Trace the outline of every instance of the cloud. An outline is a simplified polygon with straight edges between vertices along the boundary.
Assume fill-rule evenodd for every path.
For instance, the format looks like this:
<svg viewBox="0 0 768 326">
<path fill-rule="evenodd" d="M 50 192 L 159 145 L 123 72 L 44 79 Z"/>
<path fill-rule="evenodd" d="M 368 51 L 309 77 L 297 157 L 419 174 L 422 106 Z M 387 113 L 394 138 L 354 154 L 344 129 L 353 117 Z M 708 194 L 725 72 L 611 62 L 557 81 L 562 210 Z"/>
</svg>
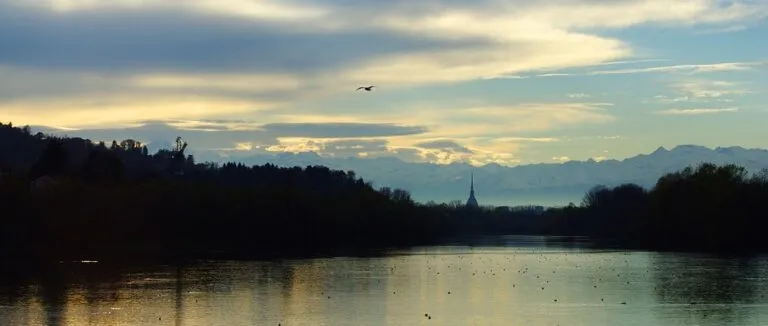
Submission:
<svg viewBox="0 0 768 326">
<path fill-rule="evenodd" d="M 703 99 L 717 98 L 730 95 L 743 95 L 752 92 L 739 83 L 715 80 L 690 80 L 671 85 L 671 88 L 689 97 Z"/>
<path fill-rule="evenodd" d="M 200 76 L 151 74 L 103 74 L 85 71 L 8 67 L 0 65 L 0 114 L 19 123 L 37 124 L 70 127 L 85 127 L 91 125 L 102 125 L 129 124 L 145 120 L 198 119 L 240 114 L 252 114 L 275 108 L 286 103 L 287 96 L 275 96 L 295 89 L 297 81 L 289 76 L 275 75 L 241 75 L 209 74 Z"/>
<path fill-rule="evenodd" d="M 241 151 L 249 151 L 253 150 L 253 144 L 250 142 L 237 142 L 239 143 L 235 143 L 235 147 L 234 150 Z"/>
<path fill-rule="evenodd" d="M 394 82 L 412 84 L 451 82 L 479 79 L 486 79 L 501 75 L 509 75 L 518 72 L 542 69 L 555 69 L 599 63 L 629 55 L 630 51 L 621 41 L 598 36 L 571 32 L 548 25 L 548 22 L 522 18 L 530 9 L 522 5 L 519 11 L 511 11 L 506 8 L 497 8 L 489 2 L 484 2 L 485 6 L 436 8 L 432 10 L 417 10 L 411 14 L 397 13 L 383 14 L 378 20 L 384 28 L 408 35 L 419 35 L 432 38 L 452 40 L 474 40 L 478 43 L 466 47 L 436 51 L 416 51 L 406 54 L 376 58 L 374 63 L 357 67 L 348 75 L 354 80 L 363 77 L 378 83 Z M 493 8 L 502 10 L 493 12 Z M 506 33 L 498 33 L 502 29 Z"/>
<path fill-rule="evenodd" d="M 321 139 L 315 139 L 296 137 L 282 137 L 278 139 L 278 144 L 272 145 L 265 148 L 266 152 L 291 152 L 295 153 L 308 152 L 312 152 L 324 157 L 344 158 L 353 157 L 364 157 L 368 158 L 386 156 L 394 156 L 388 145 L 388 141 L 381 139 L 345 139 L 341 140 Z"/>
<path fill-rule="evenodd" d="M 414 146 L 421 151 L 420 155 L 424 161 L 440 164 L 445 164 L 457 162 L 461 162 L 479 166 L 491 163 L 506 165 L 517 164 L 521 162 L 517 155 L 522 148 L 526 147 L 525 143 L 539 143 L 553 141 L 546 138 L 502 137 L 462 137 L 463 142 L 471 145 L 462 147 L 467 147 L 468 151 L 462 150 L 455 150 L 455 141 L 451 140 L 425 146 L 420 146 L 426 144 L 416 143 Z"/>
<path fill-rule="evenodd" d="M 694 0 L 689 2 L 566 0 L 544 2 L 483 0 L 469 2 L 453 0 L 421 1 L 251 0 L 200 0 L 178 1 L 142 0 L 60 0 L 22 1 L 0 0 L 0 44 L 13 44 L 0 47 L 0 117 L 19 123 L 86 128 L 77 132 L 107 135 L 107 127 L 118 127 L 117 132 L 129 136 L 147 132 L 151 139 L 173 139 L 178 133 L 203 149 L 251 152 L 271 150 L 315 149 L 347 155 L 388 151 L 401 157 L 438 162 L 515 162 L 520 148 L 532 144 L 569 140 L 565 137 L 531 137 L 551 132 L 609 123 L 618 119 L 607 103 L 544 103 L 532 97 L 523 103 L 480 102 L 468 105 L 444 104 L 439 98 L 429 107 L 413 104 L 410 95 L 420 87 L 498 78 L 524 79 L 533 76 L 566 76 L 586 74 L 683 73 L 756 70 L 762 62 L 720 62 L 700 64 L 661 65 L 665 59 L 646 59 L 618 31 L 628 28 L 664 26 L 726 29 L 765 19 L 768 5 L 762 2 L 736 2 L 725 4 L 718 0 Z M 676 97 L 725 100 L 742 86 L 701 88 Z M 450 142 L 472 151 L 415 147 L 437 140 Z M 351 93 L 359 84 L 382 84 L 381 93 Z M 573 93 L 569 102 L 588 98 L 580 93 Z M 345 140 L 363 142 L 358 144 L 333 143 Z"/>
<path fill-rule="evenodd" d="M 660 22 L 679 22 L 685 24 L 706 24 L 760 18 L 765 6 L 746 5 L 722 7 L 713 1 L 700 1 L 693 5 L 671 5 L 659 3 L 620 2 L 616 4 L 588 1 L 564 2 L 536 5 L 511 2 L 482 1 L 469 6 L 451 2 L 433 5 L 395 1 L 387 3 L 364 1 L 355 4 L 331 2 L 216 0 L 194 0 L 179 2 L 144 1 L 70 1 L 41 1 L 25 5 L 7 1 L 0 2 L 13 16 L 0 17 L 0 40 L 15 44 L 13 48 L 0 51 L 0 59 L 21 66 L 72 68 L 110 72 L 165 69 L 169 73 L 234 72 L 293 73 L 322 72 L 318 77 L 326 81 L 334 70 L 334 80 L 343 75 L 351 83 L 358 81 L 414 83 L 466 80 L 519 71 L 562 68 L 605 63 L 631 55 L 631 50 L 621 41 L 582 32 L 583 28 L 616 28 Z M 580 15 L 571 15 L 578 8 Z"/>
<path fill-rule="evenodd" d="M 718 28 L 704 29 L 696 32 L 694 33 L 700 35 L 715 34 L 719 34 L 735 32 L 746 30 L 750 27 L 746 25 L 732 25 L 731 26 L 721 27 L 723 28 Z"/>
<path fill-rule="evenodd" d="M 614 121 L 615 117 L 604 108 L 610 103 L 523 103 L 523 104 L 504 106 L 484 106 L 441 110 L 440 115 L 449 120 L 451 124 L 450 128 L 433 127 L 433 132 L 451 134 L 455 136 L 487 136 L 506 137 L 511 133 L 517 133 L 546 131 L 558 128 L 588 124 L 600 124 Z M 428 113 L 424 120 L 441 122 L 441 118 L 430 116 L 435 113 Z"/>
<path fill-rule="evenodd" d="M 343 126 L 330 133 L 338 124 L 317 124 L 312 128 L 300 128 L 296 125 L 287 128 L 241 119 L 203 119 L 192 120 L 142 121 L 139 125 L 121 128 L 81 129 L 62 130 L 35 126 L 35 130 L 48 130 L 56 134 L 81 137 L 108 142 L 130 138 L 146 143 L 152 151 L 162 148 L 169 148 L 176 137 L 180 136 L 190 143 L 189 151 L 199 158 L 208 159 L 234 158 L 262 154 L 290 152 L 294 153 L 311 152 L 323 157 L 345 158 L 350 157 L 368 158 L 377 157 L 395 157 L 408 162 L 426 162 L 440 164 L 463 162 L 475 165 L 494 163 L 505 165 L 520 164 L 519 152 L 531 144 L 543 144 L 570 140 L 570 138 L 542 137 L 461 137 L 461 145 L 458 138 L 435 138 L 426 133 L 391 137 L 379 136 L 381 129 L 370 132 L 352 132 Z M 294 132 L 294 127 L 303 130 L 300 134 Z M 398 124 L 382 124 L 388 128 Z M 392 133 L 400 133 L 396 127 Z"/>
<path fill-rule="evenodd" d="M 753 71 L 767 66 L 768 62 L 764 61 L 725 62 L 706 64 L 687 64 L 647 67 L 600 70 L 585 70 L 588 68 L 612 64 L 620 64 L 639 63 L 657 61 L 669 61 L 662 59 L 656 60 L 621 61 L 590 65 L 584 65 L 578 68 L 570 68 L 581 70 L 572 72 L 559 72 L 555 73 L 551 72 L 528 75 L 516 75 L 508 76 L 504 75 L 490 76 L 486 79 L 523 79 L 535 77 L 561 77 L 584 76 L 613 75 L 648 73 L 685 73 L 689 75 L 703 73 L 724 72 L 747 71 Z"/>
<path fill-rule="evenodd" d="M 600 139 L 607 140 L 614 140 L 625 139 L 629 138 L 624 136 L 618 135 L 612 135 L 608 136 L 599 136 L 596 138 Z"/>
<path fill-rule="evenodd" d="M 0 44 L 14 44 L 0 49 L 0 104 L 10 117 L 37 124 L 50 124 L 58 112 L 53 102 L 76 111 L 58 125 L 73 125 L 89 114 L 98 115 L 87 122 L 103 124 L 147 119 L 198 118 L 239 114 L 256 114 L 264 109 L 287 108 L 300 102 L 339 94 L 363 83 L 382 83 L 389 89 L 467 81 L 490 77 L 516 75 L 538 71 L 550 76 L 560 69 L 654 61 L 633 59 L 634 51 L 627 42 L 599 33 L 606 30 L 648 25 L 703 26 L 718 27 L 765 18 L 766 4 L 744 2 L 722 5 L 719 1 L 699 0 L 683 4 L 639 1 L 569 1 L 539 2 L 481 0 L 470 4 L 454 1 L 428 2 L 400 1 L 299 1 L 195 0 L 170 2 L 155 0 L 136 1 L 50 0 L 27 2 L 0 0 Z M 204 103 L 197 108 L 161 110 L 155 108 L 171 98 L 195 98 Z M 673 69 L 721 70 L 745 68 L 742 63 L 725 63 Z M 73 109 L 88 102 L 100 102 L 99 109 Z"/>
<path fill-rule="evenodd" d="M 435 164 L 449 164 L 459 162 L 467 163 L 471 162 L 474 156 L 468 153 L 453 151 L 455 150 L 450 150 L 430 148 L 420 148 L 418 154 L 421 162 L 427 162 Z"/>
<path fill-rule="evenodd" d="M 650 100 L 644 100 L 645 103 L 654 102 L 652 103 L 671 104 L 686 102 L 694 102 L 698 103 L 717 102 L 727 103 L 735 101 L 731 97 L 739 96 L 753 93 L 754 91 L 745 86 L 744 83 L 718 80 L 702 79 L 690 79 L 679 82 L 670 83 L 668 87 L 676 94 L 672 96 L 668 95 L 656 95 Z"/>
<path fill-rule="evenodd" d="M 251 144 L 240 144 L 241 148 L 247 148 L 252 153 L 306 153 L 311 152 L 323 157 L 345 158 L 352 157 L 365 158 L 386 157 L 396 157 L 407 162 L 424 162 L 440 164 L 447 164 L 457 162 L 469 162 L 476 159 L 473 151 L 450 140 L 441 140 L 418 143 L 411 146 L 402 147 L 392 146 L 388 140 L 382 139 L 367 139 L 363 138 L 349 139 L 325 139 L 298 137 L 279 137 L 276 144 L 254 149 Z"/>
<path fill-rule="evenodd" d="M 302 138 L 284 137 L 282 138 L 278 138 L 278 144 L 272 145 L 265 148 L 267 152 L 291 152 L 295 153 L 306 152 L 312 152 L 316 153 L 321 152 L 324 148 L 323 142 L 310 139 Z"/>
<path fill-rule="evenodd" d="M 166 9 L 174 9 L 193 12 L 215 13 L 259 19 L 280 21 L 285 20 L 316 19 L 325 18 L 329 12 L 324 8 L 294 1 L 283 1 L 263 0 L 256 2 L 244 0 L 189 0 L 182 2 L 170 4 L 159 1 L 115 0 L 110 1 L 84 0 L 43 0 L 24 3 L 29 7 L 34 7 L 59 13 L 69 13 L 99 11 L 104 12 L 116 12 L 129 10 Z"/>
<path fill-rule="evenodd" d="M 483 76 L 480 78 L 484 80 L 503 79 L 526 79 L 530 77 L 528 76 L 514 75 L 506 75 L 502 74 L 500 75 L 495 75 Z"/>
<path fill-rule="evenodd" d="M 558 157 L 552 157 L 552 160 L 560 162 L 564 162 L 572 160 L 567 156 L 560 156 Z"/>
<path fill-rule="evenodd" d="M 737 1 L 726 4 L 721 1 L 695 0 L 684 2 L 638 1 L 618 1 L 614 2 L 592 1 L 556 1 L 536 7 L 540 10 L 529 17 L 533 20 L 553 21 L 556 26 L 581 29 L 596 28 L 624 28 L 644 24 L 655 24 L 685 26 L 715 24 L 728 24 L 735 21 L 754 20 L 760 20 L 768 15 L 768 6 L 763 3 L 743 2 Z M 578 15 L 573 12 L 575 6 L 578 6 Z M 509 8 L 515 8 L 510 3 Z"/>
<path fill-rule="evenodd" d="M 760 61 L 756 62 L 729 62 L 709 64 L 690 64 L 652 67 L 623 69 L 594 71 L 586 73 L 586 75 L 626 74 L 641 73 L 649 73 L 658 72 L 662 73 L 671 72 L 682 72 L 697 73 L 712 72 L 735 71 L 740 71 L 751 70 L 755 67 L 765 65 L 765 62 Z"/>
<path fill-rule="evenodd" d="M 419 126 L 403 126 L 392 124 L 358 123 L 275 123 L 271 124 L 267 124 L 262 127 L 266 132 L 292 137 L 333 138 L 383 137 L 388 136 L 396 136 L 420 134 L 428 131 L 425 127 Z"/>
<path fill-rule="evenodd" d="M 371 145 L 381 145 L 383 140 L 370 139 L 360 140 L 356 138 L 408 135 L 425 131 L 419 127 L 405 127 L 392 124 L 348 124 L 344 123 L 288 124 L 273 124 L 257 125 L 249 123 L 233 125 L 229 120 L 218 123 L 207 121 L 170 121 L 159 123 L 147 123 L 125 128 L 109 128 L 70 130 L 56 129 L 50 128 L 57 133 L 107 141 L 131 138 L 147 143 L 163 140 L 171 140 L 178 136 L 188 139 L 193 148 L 205 150 L 237 150 L 270 148 L 274 150 L 282 149 L 289 151 L 299 148 L 310 149 L 329 144 L 339 151 L 352 145 L 344 139 L 352 139 L 356 146 L 366 145 L 365 151 L 373 150 Z"/>
<path fill-rule="evenodd" d="M 495 139 L 498 141 L 521 142 L 547 143 L 552 142 L 558 142 L 562 140 L 554 137 L 496 137 Z"/>
<path fill-rule="evenodd" d="M 470 162 L 477 157 L 479 153 L 450 139 L 432 139 L 434 140 L 420 141 L 404 147 L 393 146 L 389 151 L 391 155 L 394 155 L 405 161 L 412 162 L 425 162 L 437 164 L 448 164 L 458 162 Z"/>
<path fill-rule="evenodd" d="M 252 93 L 262 92 L 293 91 L 298 90 L 302 85 L 302 81 L 296 76 L 276 74 L 204 74 L 197 75 L 189 74 L 172 74 L 168 75 L 156 74 L 147 74 L 130 77 L 129 83 L 140 88 L 156 89 L 185 90 L 198 91 L 202 90 L 225 91 L 246 91 Z"/>
<path fill-rule="evenodd" d="M 209 75 L 241 74 L 302 75 L 302 81 L 321 71 L 328 73 L 367 57 L 428 49 L 438 50 L 452 47 L 460 43 L 415 36 L 399 35 L 384 30 L 360 29 L 352 26 L 336 32 L 320 32 L 318 26 L 328 21 L 324 17 L 330 13 L 339 14 L 337 9 L 294 1 L 194 0 L 178 2 L 144 1 L 66 1 L 71 8 L 67 10 L 54 10 L 62 1 L 42 1 L 27 5 L 0 0 L 0 44 L 15 44 L 11 47 L 0 47 L 0 63 L 19 68 L 36 68 L 54 73 L 70 70 L 108 76 L 115 79 L 131 78 L 125 74 L 161 73 L 176 78 L 208 79 Z M 274 17 L 285 16 L 277 12 L 301 16 L 303 12 L 326 12 L 320 17 L 298 17 L 276 23 L 268 17 L 243 17 L 241 13 L 248 12 L 250 7 L 257 7 L 252 12 Z M 220 10 L 226 8 L 238 17 L 221 17 Z"/>
<path fill-rule="evenodd" d="M 453 152 L 460 153 L 465 153 L 470 154 L 474 152 L 470 149 L 455 142 L 456 141 L 441 139 L 443 140 L 436 140 L 417 143 L 413 146 L 425 149 L 436 149 Z"/>
<path fill-rule="evenodd" d="M 626 60 L 607 62 L 597 64 L 596 66 L 603 66 L 618 65 L 633 64 L 638 63 L 657 62 L 672 61 L 669 59 L 640 59 L 636 60 Z"/>
<path fill-rule="evenodd" d="M 563 142 L 564 141 L 585 140 L 620 140 L 629 139 L 630 137 L 619 135 L 598 135 L 596 136 L 568 136 L 562 137 Z"/>
<path fill-rule="evenodd" d="M 140 121 L 150 120 L 185 119 L 197 119 L 223 115 L 253 113 L 274 108 L 278 103 L 200 96 L 186 94 L 166 95 L 143 98 L 139 96 L 89 97 L 79 97 L 60 99 L 46 99 L 24 100 L 0 102 L 0 114 L 6 119 L 22 124 L 30 124 L 67 127 L 100 127 L 133 125 Z"/>
<path fill-rule="evenodd" d="M 705 108 L 683 109 L 673 109 L 658 111 L 655 113 L 665 115 L 699 115 L 708 114 L 729 113 L 738 112 L 740 108 L 734 107 L 729 108 Z"/>
<path fill-rule="evenodd" d="M 236 130 L 227 130 L 205 131 L 179 128 L 165 123 L 154 123 L 122 128 L 101 128 L 70 130 L 49 129 L 53 134 L 66 135 L 72 137 L 80 137 L 90 139 L 94 141 L 103 141 L 108 143 L 113 140 L 120 141 L 124 139 L 135 139 L 156 149 L 158 144 L 162 146 L 172 141 L 177 137 L 181 137 L 190 143 L 190 150 L 200 151 L 213 150 L 226 150 L 246 146 L 255 147 L 275 144 L 279 143 L 276 137 L 259 130 L 240 131 Z"/>
<path fill-rule="evenodd" d="M 566 95 L 570 98 L 579 99 L 586 98 L 590 98 L 591 96 L 591 95 L 584 93 L 571 93 Z"/>
<path fill-rule="evenodd" d="M 329 9 L 318 6 L 312 6 L 305 2 L 303 3 L 287 1 L 262 0 L 257 2 L 245 0 L 191 0 L 184 3 L 201 12 L 217 12 L 222 14 L 252 18 L 281 21 L 292 21 L 310 19 L 320 19 L 327 18 L 329 13 Z"/>
<path fill-rule="evenodd" d="M 278 114 L 273 117 L 283 121 L 292 121 L 299 125 L 306 121 L 343 121 L 353 124 L 361 124 L 357 121 L 377 121 L 382 124 L 394 123 L 398 126 L 410 128 L 407 132 L 398 133 L 399 137 L 390 139 L 395 147 L 410 146 L 418 142 L 432 141 L 438 139 L 459 139 L 470 141 L 500 137 L 509 142 L 553 142 L 559 139 L 551 137 L 523 137 L 525 133 L 546 131 L 563 128 L 576 128 L 584 125 L 610 123 L 616 119 L 607 108 L 612 106 L 608 103 L 527 103 L 504 105 L 484 105 L 480 102 L 468 106 L 436 104 L 413 104 L 386 110 L 368 110 L 359 116 L 331 115 L 324 116 L 308 114 L 293 113 L 289 115 Z M 413 125 L 413 121 L 419 121 L 421 125 Z M 373 136 L 369 133 L 361 136 L 368 137 Z"/>
<path fill-rule="evenodd" d="M 379 139 L 350 139 L 346 140 L 341 140 L 331 141 L 324 143 L 324 148 L 322 153 L 335 157 L 374 157 L 386 155 L 391 155 L 387 140 Z"/>
<path fill-rule="evenodd" d="M 653 97 L 653 100 L 645 100 L 642 102 L 647 103 L 652 102 L 665 104 L 669 104 L 683 102 L 689 102 L 694 100 L 691 97 L 687 96 L 680 96 L 672 97 L 664 95 L 657 95 Z"/>
<path fill-rule="evenodd" d="M 554 77 L 569 76 L 573 76 L 576 74 L 568 73 L 546 73 L 544 74 L 538 74 L 534 76 L 537 77 Z M 526 77 L 528 77 L 527 75 Z"/>
<path fill-rule="evenodd" d="M 454 162 L 513 164 L 520 161 L 516 154 L 526 143 L 548 143 L 562 141 L 555 137 L 534 137 L 510 136 L 511 133 L 539 132 L 583 124 L 608 122 L 614 119 L 604 108 L 610 105 L 603 103 L 580 104 L 568 103 L 530 103 L 517 105 L 496 107 L 471 107 L 404 109 L 413 113 L 409 116 L 392 115 L 403 119 L 388 123 L 328 122 L 265 123 L 251 119 L 202 118 L 196 119 L 159 119 L 136 121 L 128 128 L 87 128 L 66 131 L 71 135 L 82 135 L 86 137 L 105 140 L 133 138 L 146 143 L 171 140 L 178 136 L 188 139 L 196 150 L 224 153 L 294 152 L 313 151 L 322 155 L 368 157 L 389 155 L 412 161 L 437 163 L 441 164 Z M 371 116 L 369 120 L 386 120 L 387 113 L 382 112 Z M 406 121 L 430 121 L 429 126 L 411 125 Z M 346 144 L 343 140 L 366 143 L 362 144 Z M 387 143 L 374 143 L 379 147 L 371 148 L 375 141 L 385 141 Z M 301 120 L 298 115 L 293 119 Z"/>
<path fill-rule="evenodd" d="M 518 164 L 522 162 L 515 153 L 507 152 L 485 152 L 480 155 L 476 155 L 471 157 L 466 161 L 470 164 L 476 166 L 480 166 L 488 164 L 511 165 Z"/>
<path fill-rule="evenodd" d="M 406 162 L 427 162 L 422 154 L 422 150 L 416 148 L 408 147 L 401 147 L 397 148 L 391 148 L 390 151 L 393 155 Z"/>
</svg>

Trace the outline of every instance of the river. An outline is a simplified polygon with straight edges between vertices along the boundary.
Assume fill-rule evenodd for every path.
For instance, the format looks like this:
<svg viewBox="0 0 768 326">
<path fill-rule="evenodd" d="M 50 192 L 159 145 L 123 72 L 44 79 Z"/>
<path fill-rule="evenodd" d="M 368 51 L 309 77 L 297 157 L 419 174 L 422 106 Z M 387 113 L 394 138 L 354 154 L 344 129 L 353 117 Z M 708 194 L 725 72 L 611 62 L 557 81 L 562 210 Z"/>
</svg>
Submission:
<svg viewBox="0 0 768 326">
<path fill-rule="evenodd" d="M 63 262 L 40 277 L 0 282 L 0 325 L 420 325 L 768 325 L 768 256 L 746 257 L 722 257 L 701 254 L 606 250 L 596 250 L 537 237 L 497 237 L 482 241 L 458 242 L 448 245 L 388 251 L 369 256 L 274 260 L 270 261 L 201 261 L 179 265 L 107 266 L 99 262 Z"/>
</svg>

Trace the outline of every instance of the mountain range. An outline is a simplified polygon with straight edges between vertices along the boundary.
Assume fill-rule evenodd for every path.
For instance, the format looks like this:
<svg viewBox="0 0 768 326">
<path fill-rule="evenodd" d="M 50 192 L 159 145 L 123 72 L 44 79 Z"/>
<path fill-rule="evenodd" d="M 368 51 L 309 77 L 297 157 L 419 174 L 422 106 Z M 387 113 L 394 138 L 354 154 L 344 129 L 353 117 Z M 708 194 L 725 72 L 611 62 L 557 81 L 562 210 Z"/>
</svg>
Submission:
<svg viewBox="0 0 768 326">
<path fill-rule="evenodd" d="M 543 163 L 508 167 L 496 164 L 489 164 L 479 167 L 464 163 L 438 164 L 405 162 L 395 157 L 361 158 L 325 158 L 313 152 L 268 154 L 228 159 L 251 165 L 259 165 L 270 163 L 280 166 L 292 166 L 323 165 L 331 168 L 354 172 L 359 176 L 372 182 L 377 187 L 387 186 L 409 190 L 416 201 L 426 201 L 447 202 L 454 200 L 466 201 L 469 194 L 470 175 L 474 175 L 474 184 L 478 201 L 482 205 L 538 205 L 551 206 L 566 205 L 571 202 L 578 204 L 585 193 L 595 185 L 613 186 L 625 183 L 634 183 L 650 189 L 661 175 L 706 162 L 721 164 L 733 163 L 742 166 L 752 174 L 768 168 L 768 149 L 748 149 L 736 146 L 711 148 L 695 145 L 680 145 L 669 150 L 661 146 L 651 153 L 639 155 L 621 160 L 585 161 L 570 161 L 562 163 Z M 211 161 L 223 161 L 223 159 L 206 158 Z"/>
</svg>

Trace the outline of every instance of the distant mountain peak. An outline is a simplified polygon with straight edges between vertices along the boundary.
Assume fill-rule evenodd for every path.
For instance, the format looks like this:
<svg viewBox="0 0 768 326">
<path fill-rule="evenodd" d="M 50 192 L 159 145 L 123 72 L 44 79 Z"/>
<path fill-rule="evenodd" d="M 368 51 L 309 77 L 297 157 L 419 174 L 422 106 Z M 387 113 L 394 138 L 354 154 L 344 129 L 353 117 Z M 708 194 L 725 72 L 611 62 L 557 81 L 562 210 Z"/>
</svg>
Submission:
<svg viewBox="0 0 768 326">
<path fill-rule="evenodd" d="M 317 159 L 307 160 L 293 153 L 261 155 L 240 159 L 251 164 L 262 164 L 270 162 L 283 166 L 304 166 L 309 160 L 336 169 L 355 171 L 360 177 L 373 182 L 377 186 L 387 186 L 411 190 L 414 199 L 421 201 L 434 200 L 438 201 L 465 200 L 468 195 L 465 182 L 470 177 L 470 171 L 474 172 L 476 188 L 484 190 L 477 199 L 481 204 L 538 203 L 551 203 L 564 204 L 570 201 L 578 201 L 588 189 L 597 184 L 613 186 L 625 183 L 632 183 L 651 188 L 662 174 L 681 170 L 688 166 L 695 166 L 703 162 L 711 162 L 717 164 L 738 164 L 752 173 L 768 167 L 768 151 L 763 149 L 745 149 L 737 146 L 712 148 L 698 145 L 681 145 L 669 150 L 662 146 L 650 154 L 643 154 L 618 160 L 604 160 L 599 162 L 593 159 L 560 163 L 543 163 L 506 166 L 493 163 L 482 166 L 474 166 L 461 162 L 445 164 L 406 162 L 394 156 L 387 156 L 367 158 L 328 158 L 305 154 Z"/>
<path fill-rule="evenodd" d="M 708 152 L 713 150 L 705 146 L 700 145 L 684 144 L 683 145 L 679 145 L 674 147 L 671 151 L 671 152 L 675 152 L 686 151 L 691 152 L 695 151 L 702 152 Z"/>
<path fill-rule="evenodd" d="M 669 151 L 663 146 L 659 146 L 656 150 L 651 153 L 651 155 L 665 153 Z"/>
</svg>

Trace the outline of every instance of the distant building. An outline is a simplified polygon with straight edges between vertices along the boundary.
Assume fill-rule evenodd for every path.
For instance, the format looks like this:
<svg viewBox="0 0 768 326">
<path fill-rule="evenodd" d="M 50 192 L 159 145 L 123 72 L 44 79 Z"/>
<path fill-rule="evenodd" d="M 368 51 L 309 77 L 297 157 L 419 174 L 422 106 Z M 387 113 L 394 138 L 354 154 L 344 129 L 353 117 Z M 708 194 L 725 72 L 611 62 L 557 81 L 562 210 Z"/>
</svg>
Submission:
<svg viewBox="0 0 768 326">
<path fill-rule="evenodd" d="M 466 204 L 466 207 L 471 208 L 478 208 L 479 206 L 477 201 L 475 197 L 473 181 L 473 174 L 471 174 L 470 197 L 469 195 L 469 197 Z"/>
</svg>

